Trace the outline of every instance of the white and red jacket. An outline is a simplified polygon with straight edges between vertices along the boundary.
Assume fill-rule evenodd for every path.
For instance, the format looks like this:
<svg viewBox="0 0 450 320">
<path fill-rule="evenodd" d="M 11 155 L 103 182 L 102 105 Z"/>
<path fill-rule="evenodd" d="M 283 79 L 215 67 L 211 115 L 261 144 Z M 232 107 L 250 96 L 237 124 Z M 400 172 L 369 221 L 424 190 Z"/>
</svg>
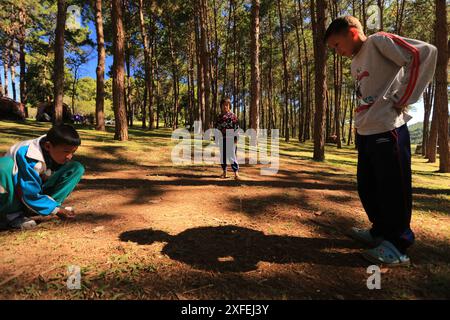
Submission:
<svg viewBox="0 0 450 320">
<path fill-rule="evenodd" d="M 426 87 L 433 77 L 436 65 L 437 55 L 437 50 L 435 46 L 421 41 L 402 37 L 389 33 L 379 32 L 368 37 L 357 54 L 353 56 L 351 66 L 352 75 L 356 80 L 356 87 L 357 105 L 355 119 L 355 124 L 358 134 L 367 135 L 380 133 L 392 130 L 401 126 L 413 118 L 404 111 L 400 116 L 393 107 L 413 104 L 418 100 Z"/>
</svg>

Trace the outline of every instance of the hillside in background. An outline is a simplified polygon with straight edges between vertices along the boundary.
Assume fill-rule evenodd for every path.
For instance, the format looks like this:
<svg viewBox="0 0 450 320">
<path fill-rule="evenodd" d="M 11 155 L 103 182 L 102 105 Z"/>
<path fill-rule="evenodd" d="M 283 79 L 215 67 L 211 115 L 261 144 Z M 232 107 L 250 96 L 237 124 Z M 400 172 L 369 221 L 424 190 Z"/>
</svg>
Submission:
<svg viewBox="0 0 450 320">
<path fill-rule="evenodd" d="M 423 131 L 423 122 L 419 122 L 408 126 L 408 127 L 410 134 L 411 140 L 411 144 L 420 144 L 422 143 Z"/>
<path fill-rule="evenodd" d="M 411 144 L 420 144 L 422 143 L 423 129 L 423 122 L 419 122 L 408 126 L 408 127 L 410 134 L 411 140 Z M 450 134 L 450 125 L 449 127 L 449 136 Z M 449 115 L 449 119 L 450 121 L 450 117 Z"/>
</svg>

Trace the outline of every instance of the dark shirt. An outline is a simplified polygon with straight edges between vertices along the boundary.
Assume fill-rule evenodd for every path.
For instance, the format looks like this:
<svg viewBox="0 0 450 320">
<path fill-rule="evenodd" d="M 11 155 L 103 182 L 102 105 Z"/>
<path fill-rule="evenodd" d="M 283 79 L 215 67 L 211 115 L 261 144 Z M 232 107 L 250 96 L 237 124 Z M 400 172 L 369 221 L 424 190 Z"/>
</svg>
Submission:
<svg viewBox="0 0 450 320">
<path fill-rule="evenodd" d="M 232 129 L 236 132 L 239 128 L 238 120 L 235 114 L 230 111 L 230 112 L 225 113 L 221 113 L 217 118 L 216 125 L 215 127 L 222 132 L 223 136 L 224 137 L 225 137 L 227 128 L 228 129 Z"/>
</svg>

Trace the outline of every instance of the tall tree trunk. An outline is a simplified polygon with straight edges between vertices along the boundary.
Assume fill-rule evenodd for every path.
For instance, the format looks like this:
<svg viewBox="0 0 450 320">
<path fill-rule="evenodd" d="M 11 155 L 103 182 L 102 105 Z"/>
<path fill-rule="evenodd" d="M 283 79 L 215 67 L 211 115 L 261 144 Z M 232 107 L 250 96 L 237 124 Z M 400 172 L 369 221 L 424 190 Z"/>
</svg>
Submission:
<svg viewBox="0 0 450 320">
<path fill-rule="evenodd" d="M 403 18 L 404 16 L 405 0 L 401 0 L 397 0 L 397 7 L 396 22 L 395 27 L 396 25 L 396 34 L 401 35 L 402 31 Z M 400 3 L 398 2 L 400 1 Z"/>
<path fill-rule="evenodd" d="M 348 89 L 348 87 L 346 91 L 344 86 L 344 100 L 343 104 L 344 108 L 343 114 L 341 122 L 341 132 L 342 142 L 346 143 L 344 142 L 346 141 L 345 134 L 345 122 L 347 115 L 347 111 L 349 100 L 349 96 L 350 94 Z"/>
<path fill-rule="evenodd" d="M 314 125 L 314 152 L 313 159 L 317 161 L 323 161 L 325 158 L 324 124 L 325 118 L 324 110 L 325 106 L 326 82 L 326 50 L 324 42 L 321 40 L 321 36 L 325 34 L 326 24 L 326 20 L 327 2 L 324 0 L 317 0 L 317 6 L 315 5 L 315 1 L 311 0 L 311 12 L 313 28 L 314 44 L 315 70 L 315 103 L 316 107 Z"/>
<path fill-rule="evenodd" d="M 188 80 L 189 88 L 188 92 L 189 96 L 189 112 L 190 110 L 189 117 L 190 115 L 189 122 L 192 129 L 192 125 L 193 127 L 195 116 L 195 97 L 194 76 L 194 68 L 195 54 L 194 45 L 192 37 L 189 41 L 189 61 Z"/>
<path fill-rule="evenodd" d="M 429 122 L 430 124 L 430 116 L 432 108 L 434 97 L 434 81 L 432 81 L 425 90 L 423 94 L 424 108 L 424 120 L 423 124 L 422 147 L 422 156 L 424 156 L 428 153 L 426 153 L 429 135 L 430 127 Z"/>
<path fill-rule="evenodd" d="M 150 47 L 147 34 L 147 29 L 145 25 L 144 14 L 144 9 L 143 0 L 139 0 L 139 9 L 140 27 L 143 45 L 144 47 L 144 59 L 146 91 L 148 92 L 149 110 L 149 129 L 154 129 L 154 122 L 153 107 L 152 103 L 153 99 L 153 87 L 152 89 L 153 78 L 151 62 L 152 60 Z M 146 127 L 145 120 L 146 117 L 144 115 L 143 125 L 144 129 Z"/>
<path fill-rule="evenodd" d="M 340 106 L 341 94 L 342 72 L 342 57 L 338 56 L 336 60 L 337 64 L 335 74 L 335 85 L 334 83 L 335 89 L 335 133 L 337 137 L 337 148 L 342 148 L 341 140 L 340 125 Z"/>
<path fill-rule="evenodd" d="M 204 128 L 210 128 L 212 124 L 211 122 L 210 111 L 211 106 L 210 103 L 210 89 L 209 66 L 209 53 L 207 39 L 207 25 L 206 27 L 207 19 L 207 0 L 198 0 L 200 9 L 199 15 L 200 19 L 200 36 L 201 60 L 203 72 L 204 85 L 205 119 Z"/>
<path fill-rule="evenodd" d="M 74 78 L 72 82 L 72 88 L 71 103 L 71 107 L 72 113 L 74 116 L 75 112 L 74 106 L 75 102 L 76 92 L 78 76 L 78 68 L 76 67 L 74 74 Z"/>
<path fill-rule="evenodd" d="M 53 124 L 58 125 L 63 123 L 63 112 L 64 68 L 64 36 L 66 17 L 66 0 L 58 0 L 57 24 L 55 34 L 55 50 L 54 73 L 54 109 Z"/>
<path fill-rule="evenodd" d="M 173 28 L 172 17 L 168 16 L 168 32 L 169 48 L 171 57 L 172 73 L 173 97 L 173 120 L 172 125 L 174 131 L 178 126 L 179 103 L 178 94 L 178 66 L 173 36 Z"/>
<path fill-rule="evenodd" d="M 26 67 L 25 54 L 26 56 L 25 49 L 26 27 L 26 13 L 22 1 L 19 8 L 19 31 L 18 35 L 19 51 L 20 79 L 20 96 L 21 102 L 25 108 L 25 114 L 28 118 L 27 97 L 27 89 L 25 77 Z"/>
<path fill-rule="evenodd" d="M 380 10 L 380 29 L 378 30 L 383 31 L 384 29 L 384 13 L 383 15 L 384 9 L 384 0 L 377 0 L 377 4 Z"/>
<path fill-rule="evenodd" d="M 436 161 L 436 154 L 438 138 L 438 111 L 436 107 L 436 98 L 435 96 L 434 102 L 434 106 L 432 112 L 432 120 L 427 144 L 426 157 L 429 161 L 427 162 L 431 163 L 435 163 Z"/>
<path fill-rule="evenodd" d="M 233 97 L 233 111 L 239 119 L 239 114 L 240 112 L 239 107 L 240 85 L 240 71 L 241 47 L 241 43 L 240 38 L 237 44 L 237 52 L 235 56 L 234 65 L 234 73 L 235 83 Z"/>
<path fill-rule="evenodd" d="M 120 0 L 112 0 L 113 47 L 113 93 L 113 104 L 115 116 L 115 135 L 114 139 L 124 141 L 128 140 L 128 129 L 125 105 L 124 89 L 125 85 L 124 72 L 124 40 L 123 17 L 122 6 Z"/>
<path fill-rule="evenodd" d="M 300 1 L 297 1 L 298 7 L 296 7 L 296 18 L 294 22 L 295 26 L 295 30 L 297 43 L 298 63 L 299 86 L 300 92 L 300 99 L 298 117 L 298 125 L 299 131 L 298 138 L 299 142 L 302 142 L 304 131 L 305 104 L 304 97 L 304 89 L 303 85 L 304 81 L 303 66 L 302 51 L 300 39 L 300 35 L 298 21 L 300 16 L 299 11 L 301 11 L 301 6 Z"/>
<path fill-rule="evenodd" d="M 212 10 L 213 12 L 212 17 L 212 21 L 208 24 L 215 30 L 211 31 L 210 29 L 210 39 L 213 38 L 212 34 L 214 34 L 214 40 L 210 42 L 210 50 L 211 54 L 210 65 L 211 92 L 212 90 L 211 107 L 211 123 L 218 112 L 218 71 L 219 63 L 218 65 L 219 47 L 219 41 L 217 27 L 217 21 L 218 9 L 216 4 L 216 0 L 213 0 L 213 6 Z"/>
<path fill-rule="evenodd" d="M 257 130 L 259 129 L 259 113 L 258 113 L 260 101 L 260 80 L 259 57 L 260 48 L 259 43 L 259 38 L 260 20 L 259 16 L 260 6 L 260 0 L 252 0 L 252 21 L 251 44 L 251 80 L 250 123 L 250 128 Z"/>
<path fill-rule="evenodd" d="M 146 113 L 147 103 L 147 99 L 148 91 L 146 87 L 147 86 L 144 86 L 143 91 L 143 103 L 141 108 L 142 118 L 142 129 L 146 129 L 147 128 L 146 123 L 146 119 L 147 115 Z M 144 80 L 145 82 L 145 79 Z"/>
<path fill-rule="evenodd" d="M 237 67 L 237 56 L 236 51 L 237 53 L 237 47 L 241 48 L 240 47 L 237 42 L 238 31 L 237 30 L 236 6 L 237 5 L 234 5 L 233 14 L 233 70 L 232 91 L 232 96 L 233 94 L 232 103 L 232 110 L 235 114 L 236 112 L 237 88 L 236 81 L 237 76 L 238 78 Z"/>
<path fill-rule="evenodd" d="M 366 2 L 365 0 L 361 0 L 361 5 L 362 21 L 364 34 L 368 33 L 367 32 L 367 26 L 366 9 Z"/>
<path fill-rule="evenodd" d="M 152 60 L 152 69 L 154 65 L 154 71 L 156 83 L 156 129 L 159 129 L 160 113 L 161 96 L 160 91 L 160 80 L 159 65 L 157 57 L 157 49 L 158 51 L 157 42 L 158 44 L 156 31 L 152 34 L 156 35 L 153 38 L 153 45 L 152 43 L 153 50 L 152 59 L 154 59 L 154 64 Z M 154 25 L 154 20 L 156 19 L 153 19 L 152 30 L 155 30 Z"/>
<path fill-rule="evenodd" d="M 273 104 L 273 43 L 272 20 L 272 16 L 270 12 L 268 13 L 269 27 L 269 34 L 271 38 L 269 42 L 269 59 L 268 82 L 268 95 L 270 119 L 269 122 L 269 129 L 271 129 L 275 128 L 276 122 L 275 116 L 276 112 L 276 111 Z"/>
<path fill-rule="evenodd" d="M 0 74 L 0 96 L 1 98 L 4 94 L 4 91 L 2 82 L 2 78 Z"/>
<path fill-rule="evenodd" d="M 435 29 L 436 33 L 436 46 L 438 49 L 438 53 L 436 69 L 436 77 L 435 107 L 437 111 L 439 156 L 440 160 L 439 171 L 446 173 L 450 172 L 449 132 L 449 128 L 448 124 L 449 120 L 448 99 L 448 85 L 447 78 L 448 74 L 447 70 L 448 62 L 448 38 L 446 0 L 436 0 L 436 25 Z"/>
<path fill-rule="evenodd" d="M 304 31 L 303 12 L 302 1 L 298 0 L 298 10 L 300 19 L 300 27 L 303 43 L 303 49 L 305 66 L 306 84 L 306 96 L 304 117 L 303 122 L 304 124 L 302 142 L 303 142 L 310 138 L 310 107 L 311 103 L 310 94 L 310 84 L 311 80 L 310 78 L 309 59 L 307 51 L 306 37 L 305 36 Z"/>
<path fill-rule="evenodd" d="M 9 62 L 10 58 L 8 53 L 6 49 L 3 53 L 3 59 L 2 57 L 3 62 L 4 80 L 5 96 L 9 97 L 9 73 L 8 75 L 9 69 Z M 8 46 L 7 44 L 6 48 Z"/>
<path fill-rule="evenodd" d="M 205 108 L 204 89 L 203 66 L 201 58 L 201 52 L 200 46 L 201 48 L 200 37 L 200 29 L 199 16 L 194 17 L 195 27 L 196 51 L 197 76 L 197 99 L 198 103 L 197 112 L 197 119 L 195 120 L 201 121 L 203 129 L 205 126 Z"/>
<path fill-rule="evenodd" d="M 349 146 L 352 142 L 353 130 L 352 126 L 353 124 L 354 106 L 356 97 L 355 96 L 355 90 L 353 90 L 352 98 L 350 100 L 350 115 L 349 126 L 349 130 L 347 142 L 347 146 Z"/>
<path fill-rule="evenodd" d="M 242 72 L 242 78 L 243 82 L 242 89 L 242 93 L 243 113 L 243 130 L 246 131 L 247 129 L 247 113 L 246 94 L 246 63 L 245 59 L 243 59 Z M 258 121 L 259 123 L 259 118 Z"/>
<path fill-rule="evenodd" d="M 330 135 L 331 119 L 330 113 L 330 109 L 329 92 L 328 88 L 326 89 L 325 98 L 325 107 L 326 105 L 325 112 L 325 141 L 326 139 L 326 142 Z"/>
<path fill-rule="evenodd" d="M 228 18 L 226 34 L 225 47 L 224 53 L 223 74 L 223 90 L 222 95 L 225 96 L 229 94 L 229 92 L 227 80 L 227 65 L 229 46 L 229 37 L 231 26 L 231 21 L 232 13 L 234 2 L 234 0 L 230 0 L 229 2 L 229 6 L 227 18 Z"/>
<path fill-rule="evenodd" d="M 130 67 L 131 60 L 130 45 L 128 39 L 125 39 L 125 55 L 126 77 L 126 88 L 124 88 L 125 104 L 125 109 L 127 110 L 129 126 L 133 128 L 134 120 L 134 109 L 133 105 L 131 101 L 132 90 L 131 89 L 131 65 Z"/>
<path fill-rule="evenodd" d="M 102 4 L 102 0 L 94 0 L 95 18 L 95 23 L 97 38 L 97 56 L 96 81 L 96 130 L 105 131 L 104 108 L 104 97 L 105 93 L 104 86 L 105 60 L 106 55 L 105 51 L 104 38 L 103 25 Z"/>
<path fill-rule="evenodd" d="M 16 77 L 15 66 L 16 62 L 14 49 L 13 46 L 14 42 L 10 42 L 12 43 L 12 46 L 10 52 L 10 64 L 11 82 L 13 98 L 14 101 L 17 101 L 16 88 Z"/>
<path fill-rule="evenodd" d="M 287 65 L 287 53 L 284 30 L 284 24 L 282 11 L 281 6 L 281 0 L 277 0 L 278 12 L 280 23 L 281 44 L 282 48 L 283 64 L 283 85 L 284 107 L 285 112 L 284 115 L 284 126 L 285 142 L 289 142 L 290 137 L 289 124 L 289 103 L 288 99 L 289 91 L 289 77 Z"/>
</svg>

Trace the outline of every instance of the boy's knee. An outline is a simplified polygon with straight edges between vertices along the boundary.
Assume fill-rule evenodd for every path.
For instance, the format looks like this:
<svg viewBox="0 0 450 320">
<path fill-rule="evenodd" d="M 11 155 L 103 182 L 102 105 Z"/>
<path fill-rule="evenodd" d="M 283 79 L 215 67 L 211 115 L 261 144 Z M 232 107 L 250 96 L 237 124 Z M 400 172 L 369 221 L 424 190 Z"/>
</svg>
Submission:
<svg viewBox="0 0 450 320">
<path fill-rule="evenodd" d="M 85 170 L 84 166 L 79 162 L 76 161 L 72 161 L 68 164 L 70 164 L 70 169 L 77 175 L 82 176 L 84 174 Z"/>
<path fill-rule="evenodd" d="M 12 158 L 8 157 L 0 157 L 0 175 L 11 175 L 14 166 L 14 162 Z"/>
</svg>

